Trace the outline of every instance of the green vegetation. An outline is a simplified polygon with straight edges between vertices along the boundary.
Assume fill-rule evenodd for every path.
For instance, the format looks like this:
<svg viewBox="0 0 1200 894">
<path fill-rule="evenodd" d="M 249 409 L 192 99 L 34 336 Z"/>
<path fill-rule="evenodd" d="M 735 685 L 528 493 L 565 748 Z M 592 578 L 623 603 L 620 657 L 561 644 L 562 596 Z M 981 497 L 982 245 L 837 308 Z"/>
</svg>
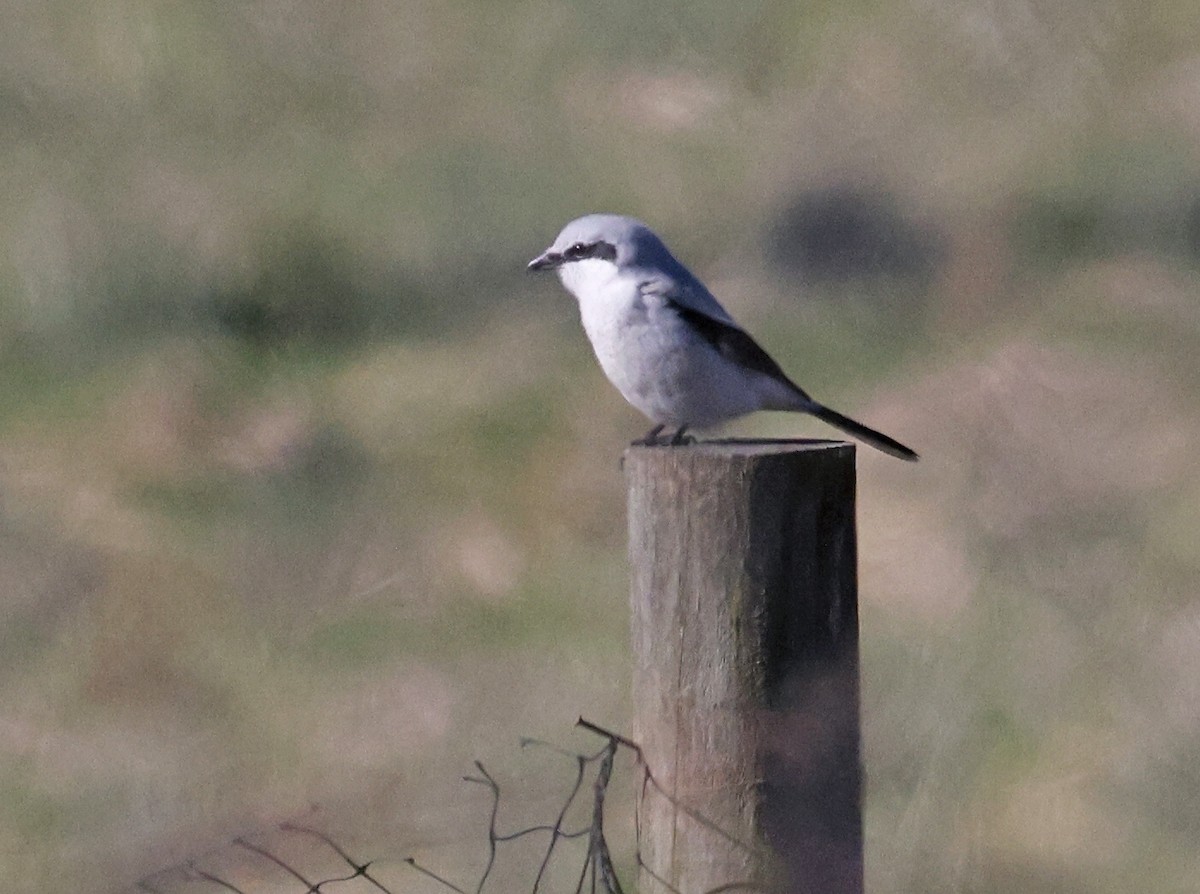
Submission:
<svg viewBox="0 0 1200 894">
<path fill-rule="evenodd" d="M 644 424 L 601 379 L 562 291 L 523 268 L 569 218 L 593 209 L 635 213 L 653 224 L 807 389 L 919 449 L 919 467 L 859 455 L 869 889 L 882 892 L 1191 890 L 1200 874 L 1200 608 L 1200 424 L 1200 15 L 1186 3 L 942 4 L 627 3 L 207 4 L 62 0 L 2 7 L 0 105 L 0 882 L 7 891 L 123 890 L 148 871 L 320 803 L 325 823 L 382 866 L 424 848 L 469 874 L 482 839 L 455 781 L 475 756 L 517 773 L 519 735 L 562 741 L 580 712 L 621 728 L 628 714 L 623 485 L 616 459 Z M 741 434 L 833 435 L 804 420 L 770 416 L 736 425 Z"/>
</svg>

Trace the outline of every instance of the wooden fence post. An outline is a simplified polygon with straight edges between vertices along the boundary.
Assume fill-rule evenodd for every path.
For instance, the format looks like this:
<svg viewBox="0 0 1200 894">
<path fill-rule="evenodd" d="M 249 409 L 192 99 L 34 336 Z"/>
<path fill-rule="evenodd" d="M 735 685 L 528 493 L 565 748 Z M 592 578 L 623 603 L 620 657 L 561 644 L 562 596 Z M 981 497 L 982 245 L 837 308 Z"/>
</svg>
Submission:
<svg viewBox="0 0 1200 894">
<path fill-rule="evenodd" d="M 634 671 L 634 733 L 654 779 L 640 797 L 641 894 L 691 894 L 752 888 L 795 894 L 859 894 L 863 884 L 857 618 L 854 447 L 840 442 L 728 441 L 680 447 L 632 447 L 626 452 Z"/>
</svg>

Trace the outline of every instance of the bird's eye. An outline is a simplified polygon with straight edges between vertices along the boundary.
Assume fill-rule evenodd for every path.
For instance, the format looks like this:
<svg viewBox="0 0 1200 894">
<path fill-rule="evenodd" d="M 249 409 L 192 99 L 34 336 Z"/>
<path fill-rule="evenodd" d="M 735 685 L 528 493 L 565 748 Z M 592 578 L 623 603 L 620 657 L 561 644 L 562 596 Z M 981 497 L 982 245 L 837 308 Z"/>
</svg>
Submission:
<svg viewBox="0 0 1200 894">
<path fill-rule="evenodd" d="M 582 242 L 578 242 L 573 244 L 565 250 L 563 254 L 566 259 L 571 260 L 577 260 L 582 259 L 588 256 L 590 252 L 590 246 Z"/>
</svg>

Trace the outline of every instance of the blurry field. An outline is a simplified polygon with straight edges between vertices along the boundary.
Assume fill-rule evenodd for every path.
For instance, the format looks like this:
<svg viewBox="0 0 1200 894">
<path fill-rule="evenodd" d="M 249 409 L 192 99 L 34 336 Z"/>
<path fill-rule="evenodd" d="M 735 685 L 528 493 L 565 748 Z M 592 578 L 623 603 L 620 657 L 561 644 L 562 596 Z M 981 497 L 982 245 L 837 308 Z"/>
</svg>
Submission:
<svg viewBox="0 0 1200 894">
<path fill-rule="evenodd" d="M 402 890 L 429 890 L 399 862 L 409 854 L 467 880 L 482 861 L 487 798 L 457 780 L 479 756 L 510 782 L 514 809 L 553 805 L 571 773 L 518 752 L 522 734 L 579 746 L 576 715 L 628 730 L 622 445 L 645 428 L 596 370 L 568 295 L 522 270 L 569 218 L 598 209 L 637 214 L 652 224 L 809 391 L 920 450 L 917 467 L 859 452 L 869 890 L 883 892 L 1200 891 L 1200 13 L 1186 2 L 729 3 L 160 3 L 0 3 L 0 887 L 13 892 L 130 890 L 143 875 L 289 817 L 314 817 Z M 737 434 L 832 435 L 813 422 L 776 416 L 738 423 Z M 283 890 L 243 875 L 248 891 Z"/>
</svg>

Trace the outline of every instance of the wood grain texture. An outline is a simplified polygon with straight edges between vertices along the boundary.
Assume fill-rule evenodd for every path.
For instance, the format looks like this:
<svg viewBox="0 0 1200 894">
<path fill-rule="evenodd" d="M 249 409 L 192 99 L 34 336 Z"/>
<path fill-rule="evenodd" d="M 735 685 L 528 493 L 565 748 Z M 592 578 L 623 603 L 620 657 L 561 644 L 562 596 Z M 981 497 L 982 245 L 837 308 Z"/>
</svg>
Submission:
<svg viewBox="0 0 1200 894">
<path fill-rule="evenodd" d="M 846 894 L 862 891 L 861 791 L 853 445 L 827 442 L 742 442 L 708 442 L 686 447 L 631 447 L 624 457 L 628 488 L 635 718 L 634 735 L 662 792 L 649 787 L 638 805 L 642 824 L 640 891 L 703 894 L 727 884 L 752 883 L 774 891 Z"/>
</svg>

